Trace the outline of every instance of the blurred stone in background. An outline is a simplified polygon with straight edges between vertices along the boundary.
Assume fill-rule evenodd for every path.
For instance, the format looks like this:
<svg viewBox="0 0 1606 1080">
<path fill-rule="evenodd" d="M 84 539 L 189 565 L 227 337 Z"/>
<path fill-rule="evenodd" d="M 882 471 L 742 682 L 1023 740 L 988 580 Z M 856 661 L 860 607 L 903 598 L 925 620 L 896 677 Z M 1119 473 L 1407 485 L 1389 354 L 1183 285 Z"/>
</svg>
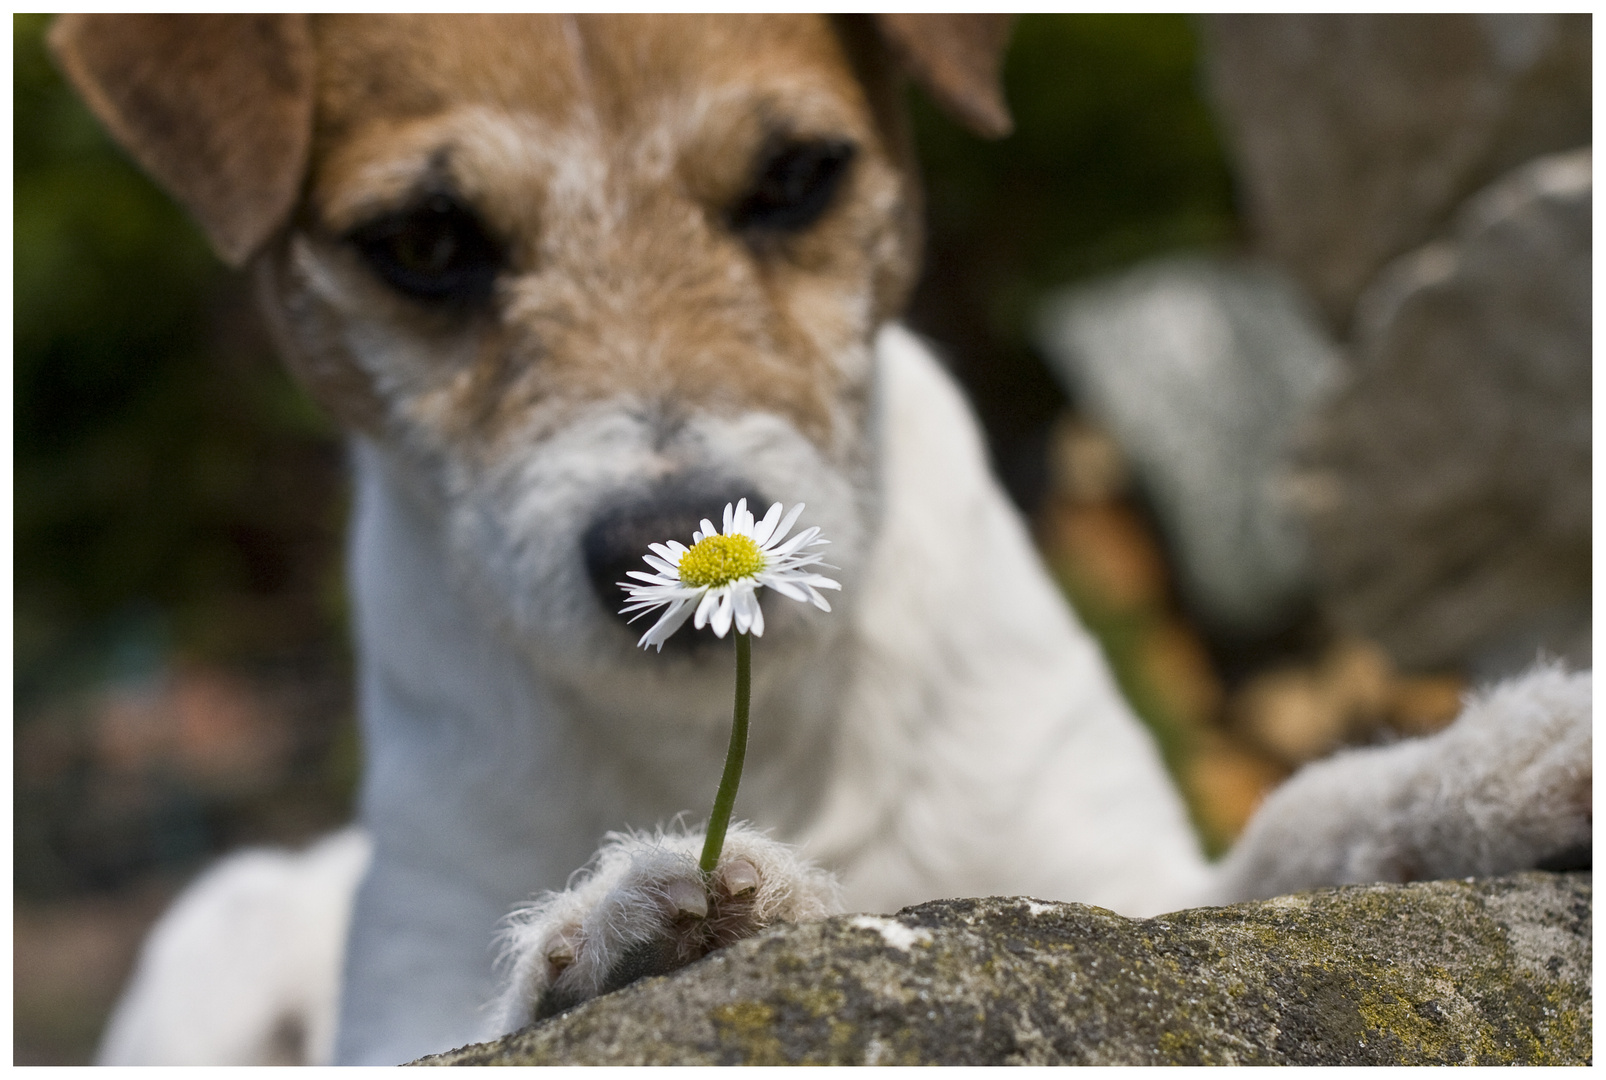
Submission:
<svg viewBox="0 0 1606 1080">
<path fill-rule="evenodd" d="M 1281 264 L 1304 285 L 1336 331 L 1345 333 L 1355 301 L 1384 264 L 1434 237 L 1473 193 L 1528 159 L 1591 141 L 1591 17 L 1586 14 L 1210 15 L 1199 19 L 1207 79 L 1229 145 L 1251 236 L 1260 252 Z"/>
<path fill-rule="evenodd" d="M 1290 487 L 1305 511 L 1321 610 L 1335 626 L 1381 643 L 1393 663 L 1412 672 L 1457 671 L 1481 680 L 1512 674 L 1546 654 L 1583 667 L 1591 661 L 1591 16 L 1537 14 L 1212 16 L 1201 20 L 1205 66 L 1242 189 L 1249 232 L 1260 254 L 1276 260 L 1309 290 L 1347 346 L 1346 388 L 1313 413 Z"/>
<path fill-rule="evenodd" d="M 1267 636 L 1294 617 L 1310 592 L 1311 574 L 1304 531 L 1280 496 L 1279 486 L 1298 422 L 1339 378 L 1340 361 L 1298 289 L 1271 267 L 1195 257 L 1162 259 L 1097 283 L 1071 289 L 1047 301 L 1040 337 L 1041 348 L 1081 408 L 1114 435 L 1165 531 L 1191 611 L 1215 632 L 1242 637 Z"/>
<path fill-rule="evenodd" d="M 1544 655 L 1590 664 L 1591 380 L 1590 18 L 1582 15 L 1219 15 L 1201 19 L 1202 58 L 1240 191 L 1253 258 L 1168 257 L 1065 289 L 1041 307 L 1038 342 L 1069 394 L 1073 411 L 1060 423 L 1062 471 L 1096 478 L 1060 483 L 1041 530 L 1046 553 L 1084 618 L 1101 637 L 1129 696 L 1154 727 L 1208 839 L 1266 776 L 1243 762 L 1295 767 L 1345 745 L 1432 732 L 1454 718 L 1467 685 L 1517 672 Z M 1141 663 L 1158 628 L 1191 625 L 1216 662 L 1214 693 L 1191 692 L 1217 709 L 1166 707 L 1198 675 Z M 1134 490 L 1088 507 L 1088 486 L 1130 470 Z M 1222 746 L 1240 766 L 1217 770 L 1208 795 L 1197 779 Z M 1179 571 L 1178 609 L 1167 609 L 1164 567 Z"/>
<path fill-rule="evenodd" d="M 1343 627 L 1381 642 L 1398 664 L 1415 670 L 1463 666 L 1482 678 L 1513 674 L 1542 650 L 1578 666 L 1590 665 L 1592 378 L 1591 355 L 1591 151 L 1587 148 L 1531 161 L 1467 201 L 1446 235 L 1397 260 L 1381 272 L 1358 303 L 1350 384 L 1317 418 L 1304 451 L 1300 488 L 1305 494 L 1328 609 Z"/>
</svg>

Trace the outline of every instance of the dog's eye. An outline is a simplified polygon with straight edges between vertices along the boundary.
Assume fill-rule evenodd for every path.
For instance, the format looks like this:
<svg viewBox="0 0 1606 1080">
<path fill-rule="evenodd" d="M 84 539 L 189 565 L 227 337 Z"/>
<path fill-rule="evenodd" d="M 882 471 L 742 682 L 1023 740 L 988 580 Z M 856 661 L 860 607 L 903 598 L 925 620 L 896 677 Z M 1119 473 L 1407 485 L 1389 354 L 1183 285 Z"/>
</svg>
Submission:
<svg viewBox="0 0 1606 1080">
<path fill-rule="evenodd" d="M 856 148 L 851 142 L 826 140 L 780 142 L 769 147 L 762 156 L 754 183 L 732 211 L 731 218 L 734 227 L 741 232 L 796 232 L 808 227 L 821 217 L 830 204 L 855 154 Z"/>
<path fill-rule="evenodd" d="M 373 221 L 354 230 L 349 237 L 377 273 L 393 287 L 416 298 L 433 301 L 477 302 L 487 299 L 503 260 L 502 251 L 474 214 L 446 195 L 433 195 L 414 208 Z"/>
</svg>

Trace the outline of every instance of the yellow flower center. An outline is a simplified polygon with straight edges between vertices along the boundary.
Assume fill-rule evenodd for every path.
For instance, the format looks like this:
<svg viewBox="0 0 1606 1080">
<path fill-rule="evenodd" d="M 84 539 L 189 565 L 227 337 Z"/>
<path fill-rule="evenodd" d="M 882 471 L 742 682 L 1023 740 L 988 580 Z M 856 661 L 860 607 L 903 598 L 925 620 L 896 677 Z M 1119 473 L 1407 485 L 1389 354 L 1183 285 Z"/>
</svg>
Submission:
<svg viewBox="0 0 1606 1080">
<path fill-rule="evenodd" d="M 765 567 L 765 558 L 759 546 L 748 536 L 738 535 L 715 535 L 706 537 L 682 555 L 678 567 L 682 583 L 694 587 L 719 587 L 760 572 Z"/>
</svg>

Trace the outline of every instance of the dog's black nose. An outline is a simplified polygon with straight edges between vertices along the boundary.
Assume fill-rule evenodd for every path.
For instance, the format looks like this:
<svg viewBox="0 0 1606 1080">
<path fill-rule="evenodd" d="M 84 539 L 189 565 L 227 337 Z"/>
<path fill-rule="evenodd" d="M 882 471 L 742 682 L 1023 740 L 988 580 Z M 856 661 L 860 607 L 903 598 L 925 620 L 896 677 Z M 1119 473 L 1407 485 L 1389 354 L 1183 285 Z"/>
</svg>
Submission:
<svg viewBox="0 0 1606 1080">
<path fill-rule="evenodd" d="M 734 484 L 682 482 L 669 484 L 604 507 L 581 538 L 587 573 L 594 593 L 608 613 L 617 615 L 626 602 L 626 591 L 617 583 L 628 580 L 627 570 L 652 571 L 644 561 L 650 544 L 675 540 L 689 546 L 702 518 L 721 528 L 725 506 L 746 498 L 748 509 L 761 518 L 770 504 L 749 487 Z M 712 630 L 694 631 L 689 624 L 667 641 L 666 647 L 694 644 L 699 638 L 713 639 Z M 642 615 L 637 625 L 643 633 L 658 616 L 650 611 Z"/>
</svg>

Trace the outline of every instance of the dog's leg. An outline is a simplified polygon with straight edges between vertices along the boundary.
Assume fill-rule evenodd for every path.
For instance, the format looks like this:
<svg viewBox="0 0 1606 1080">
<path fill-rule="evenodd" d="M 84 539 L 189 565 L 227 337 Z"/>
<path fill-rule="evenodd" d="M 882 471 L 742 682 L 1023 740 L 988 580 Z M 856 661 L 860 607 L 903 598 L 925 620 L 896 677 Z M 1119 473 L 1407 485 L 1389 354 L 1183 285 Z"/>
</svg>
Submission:
<svg viewBox="0 0 1606 1080">
<path fill-rule="evenodd" d="M 504 986 L 493 1008 L 490 1036 L 506 1033 L 647 976 L 668 972 L 775 923 L 819 919 L 841 910 L 838 886 L 832 875 L 807 863 L 793 847 L 769 839 L 748 825 L 738 823 L 730 828 L 718 868 L 706 880 L 697 866 L 703 834 L 612 834 L 592 864 L 565 892 L 549 893 L 509 917 L 503 936 Z"/>
<path fill-rule="evenodd" d="M 1472 699 L 1454 725 L 1434 736 L 1387 746 L 1350 751 L 1307 767 L 1268 798 L 1223 866 L 1220 900 L 1270 896 L 1324 884 L 1489 875 L 1536 867 L 1565 868 L 1588 865 L 1591 836 L 1591 676 L 1542 665 L 1522 677 L 1505 682 Z"/>
<path fill-rule="evenodd" d="M 111 1018 L 99 1051 L 100 1065 L 183 1064 L 327 1064 L 332 1054 L 342 950 L 356 885 L 370 859 L 370 839 L 358 828 L 345 828 L 302 852 L 255 850 L 234 854 L 200 876 L 163 916 L 143 946 L 133 975 Z"/>
</svg>

